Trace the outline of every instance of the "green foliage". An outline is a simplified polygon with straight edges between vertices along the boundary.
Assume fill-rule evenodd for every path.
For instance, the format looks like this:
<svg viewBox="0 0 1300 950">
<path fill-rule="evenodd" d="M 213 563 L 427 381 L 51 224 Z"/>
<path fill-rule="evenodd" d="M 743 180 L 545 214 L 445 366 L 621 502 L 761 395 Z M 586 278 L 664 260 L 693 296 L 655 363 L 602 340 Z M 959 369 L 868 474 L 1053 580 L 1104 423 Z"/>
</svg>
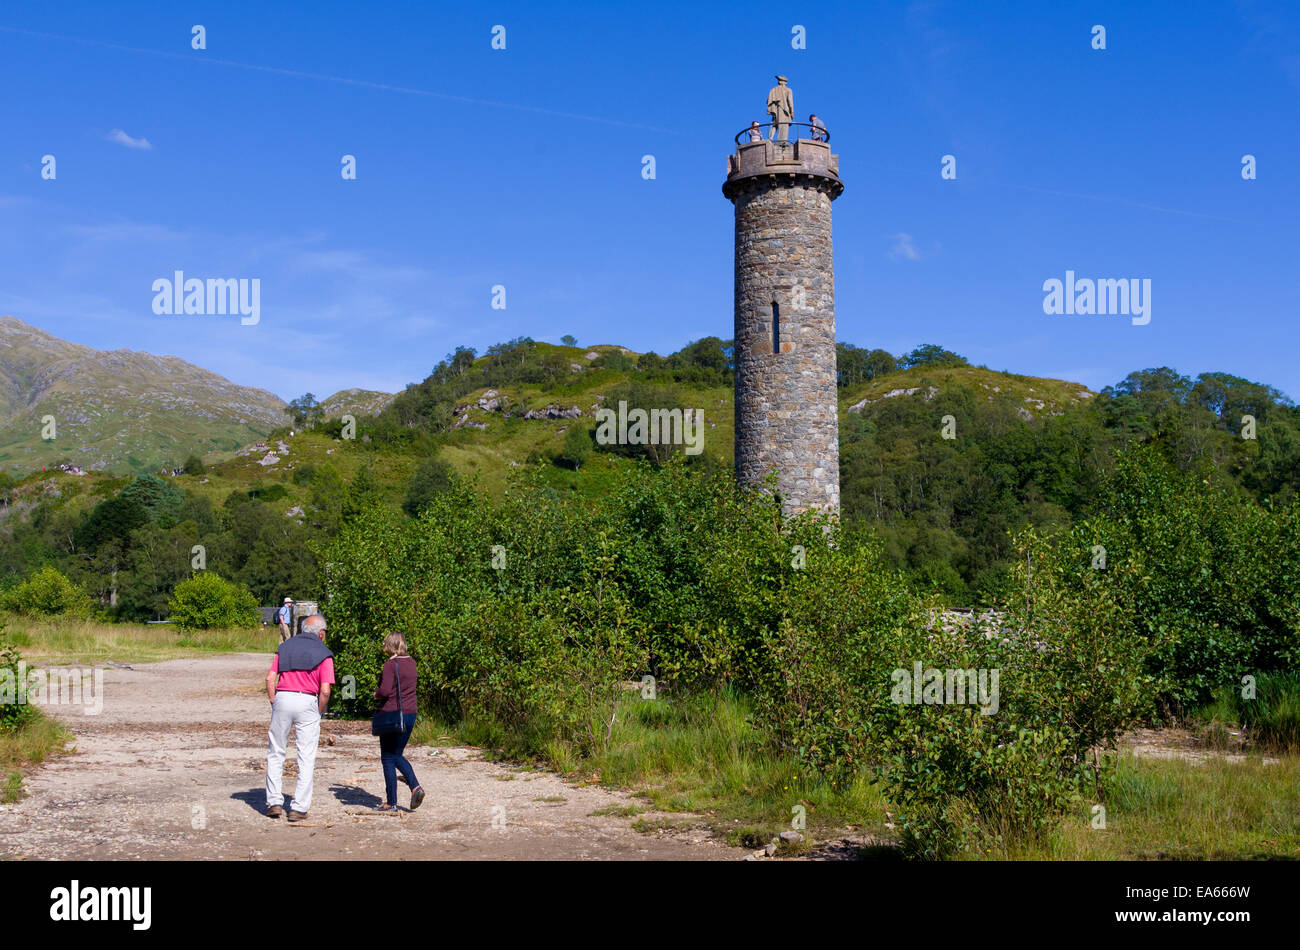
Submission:
<svg viewBox="0 0 1300 950">
<path fill-rule="evenodd" d="M 1300 751 L 1300 676 L 1293 672 L 1264 673 L 1237 684 L 1216 689 L 1214 704 L 1197 712 L 1204 718 L 1222 715 L 1227 721 L 1244 727 L 1252 742 L 1264 748 L 1291 752 Z"/>
<path fill-rule="evenodd" d="M 630 381 L 611 386 L 607 391 L 602 408 L 618 413 L 620 404 L 626 402 L 627 410 L 640 409 L 648 413 L 658 410 L 677 413 L 677 421 L 671 426 L 661 424 L 659 442 L 629 443 L 623 444 L 615 441 L 599 444 L 599 451 L 626 457 L 645 459 L 660 465 L 672 457 L 694 459 L 700 456 L 685 457 L 685 443 L 669 441 L 672 437 L 684 438 L 685 413 L 700 408 L 690 404 L 690 400 L 679 385 L 672 383 L 657 383 L 638 381 Z M 676 430 L 671 437 L 666 429 Z"/>
<path fill-rule="evenodd" d="M 200 456 L 194 454 L 187 456 L 182 466 L 187 475 L 196 476 L 200 476 L 206 474 L 207 469 Z"/>
<path fill-rule="evenodd" d="M 904 369 L 922 366 L 943 367 L 965 366 L 969 365 L 966 359 L 935 344 L 923 344 L 898 359 L 898 367 Z"/>
<path fill-rule="evenodd" d="M 20 584 L 0 593 L 0 608 L 28 616 L 39 617 L 61 616 L 74 617 L 84 617 L 90 615 L 92 604 L 87 592 L 51 565 L 40 568 Z"/>
<path fill-rule="evenodd" d="M 270 483 L 253 488 L 247 493 L 248 497 L 266 503 L 280 501 L 288 496 L 288 491 L 284 484 L 276 483 Z"/>
<path fill-rule="evenodd" d="M 310 426 L 317 424 L 322 420 L 324 410 L 312 393 L 307 393 L 290 401 L 285 408 L 285 412 L 289 417 L 293 426 L 298 428 Z"/>
<path fill-rule="evenodd" d="M 592 434 L 584 425 L 574 422 L 567 430 L 562 450 L 557 457 L 560 462 L 578 471 L 591 455 L 593 449 Z"/>
<path fill-rule="evenodd" d="M 33 713 L 31 705 L 16 702 L 20 676 L 25 674 L 25 669 L 20 669 L 18 665 L 21 659 L 16 647 L 8 637 L 3 622 L 0 622 L 0 734 L 15 731 L 32 718 Z M 12 690 L 14 695 L 6 695 L 5 690 Z"/>
<path fill-rule="evenodd" d="M 836 343 L 837 365 L 837 384 L 842 387 L 856 385 L 896 371 L 899 367 L 896 359 L 886 351 L 879 349 L 869 350 L 846 343 Z"/>
<path fill-rule="evenodd" d="M 225 580 L 217 574 L 205 571 L 195 574 L 176 585 L 169 604 L 170 616 L 184 631 L 253 626 L 260 622 L 257 599 L 242 585 Z"/>
<path fill-rule="evenodd" d="M 430 503 L 435 496 L 450 489 L 453 484 L 453 472 L 449 465 L 435 454 L 421 460 L 411 478 L 402 508 L 408 515 L 415 516 Z"/>
<path fill-rule="evenodd" d="M 1106 568 L 1115 575 L 1114 595 L 1130 612 L 1151 650 L 1147 662 L 1165 706 L 1171 711 L 1186 710 L 1208 701 L 1215 688 L 1238 682 L 1243 674 L 1293 669 L 1300 658 L 1300 505 L 1258 506 L 1207 468 L 1182 473 L 1153 446 L 1135 446 L 1117 456 L 1117 465 L 1101 485 L 1099 514 L 1080 525 L 1080 532 L 1104 549 Z M 1082 589 L 1094 576 L 1091 557 L 1079 542 L 1071 570 L 1061 574 L 1061 581 Z"/>
</svg>

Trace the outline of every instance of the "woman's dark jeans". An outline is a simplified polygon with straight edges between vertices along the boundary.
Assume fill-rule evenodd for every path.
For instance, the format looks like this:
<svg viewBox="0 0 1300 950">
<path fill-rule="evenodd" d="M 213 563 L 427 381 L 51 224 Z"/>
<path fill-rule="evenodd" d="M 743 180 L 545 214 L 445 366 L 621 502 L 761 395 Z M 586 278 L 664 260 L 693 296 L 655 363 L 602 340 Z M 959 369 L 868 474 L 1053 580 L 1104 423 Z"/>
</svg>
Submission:
<svg viewBox="0 0 1300 950">
<path fill-rule="evenodd" d="M 404 731 L 400 732 L 391 732 L 380 735 L 381 757 L 384 775 L 387 800 L 387 804 L 396 806 L 397 801 L 397 772 L 400 771 L 403 778 L 410 789 L 414 790 L 419 784 L 412 767 L 403 754 L 416 720 L 416 716 L 412 714 L 403 714 Z"/>
</svg>

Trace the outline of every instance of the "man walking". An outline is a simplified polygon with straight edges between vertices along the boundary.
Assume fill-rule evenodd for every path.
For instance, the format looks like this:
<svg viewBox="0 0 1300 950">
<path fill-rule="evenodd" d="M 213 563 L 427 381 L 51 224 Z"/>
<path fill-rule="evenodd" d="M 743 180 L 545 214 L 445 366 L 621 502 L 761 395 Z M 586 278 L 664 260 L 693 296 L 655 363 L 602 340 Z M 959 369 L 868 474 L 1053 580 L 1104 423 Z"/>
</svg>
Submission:
<svg viewBox="0 0 1300 950">
<path fill-rule="evenodd" d="M 767 101 L 767 111 L 773 125 L 773 134 L 776 139 L 783 142 L 787 141 L 789 124 L 794 118 L 792 90 L 787 85 L 787 77 L 783 75 L 776 76 L 778 84 L 770 89 Z"/>
<path fill-rule="evenodd" d="M 302 621 L 302 632 L 284 641 L 273 658 L 266 680 L 267 694 L 271 704 L 271 717 L 268 739 L 266 793 L 268 817 L 279 818 L 283 813 L 282 776 L 289 730 L 294 729 L 298 771 L 297 782 L 287 821 L 296 822 L 305 819 L 312 800 L 314 769 L 322 716 L 328 704 L 331 685 L 335 682 L 332 653 L 323 642 L 326 626 L 324 618 L 316 613 Z"/>
<path fill-rule="evenodd" d="M 280 629 L 280 642 L 282 643 L 288 639 L 292 634 L 291 630 L 292 618 L 292 607 L 293 603 L 291 597 L 286 597 L 281 607 L 278 612 L 278 618 Z"/>
</svg>

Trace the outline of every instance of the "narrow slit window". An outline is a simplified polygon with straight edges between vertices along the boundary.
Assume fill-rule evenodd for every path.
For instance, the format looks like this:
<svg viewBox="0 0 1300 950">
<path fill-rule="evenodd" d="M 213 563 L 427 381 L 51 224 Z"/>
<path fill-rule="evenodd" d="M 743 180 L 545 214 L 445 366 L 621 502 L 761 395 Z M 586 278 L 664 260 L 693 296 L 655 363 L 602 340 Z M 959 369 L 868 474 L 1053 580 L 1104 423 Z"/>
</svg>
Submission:
<svg viewBox="0 0 1300 950">
<path fill-rule="evenodd" d="M 780 354 L 780 319 L 779 306 L 777 302 L 772 300 L 772 334 L 773 354 Z"/>
</svg>

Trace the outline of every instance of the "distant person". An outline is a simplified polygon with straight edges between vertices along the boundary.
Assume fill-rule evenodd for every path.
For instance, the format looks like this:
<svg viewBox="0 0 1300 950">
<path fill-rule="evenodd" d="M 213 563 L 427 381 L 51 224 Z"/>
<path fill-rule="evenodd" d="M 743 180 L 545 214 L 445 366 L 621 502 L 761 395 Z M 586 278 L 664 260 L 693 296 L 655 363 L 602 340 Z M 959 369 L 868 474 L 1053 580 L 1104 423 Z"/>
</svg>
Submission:
<svg viewBox="0 0 1300 950">
<path fill-rule="evenodd" d="M 327 707 L 334 678 L 333 653 L 323 644 L 327 624 L 322 616 L 314 614 L 304 620 L 301 632 L 280 644 L 266 679 L 267 694 L 271 704 L 271 717 L 268 739 L 266 791 L 268 817 L 279 818 L 283 813 L 282 779 L 289 729 L 293 727 L 297 754 L 297 782 L 287 821 L 296 822 L 305 819 L 312 801 L 314 770 L 322 716 Z"/>
<path fill-rule="evenodd" d="M 749 140 L 751 143 L 762 141 L 762 135 L 759 123 L 755 119 L 752 123 L 748 131 Z"/>
<path fill-rule="evenodd" d="M 293 602 L 290 597 L 286 597 L 278 612 L 278 618 L 280 630 L 280 642 L 282 643 L 288 639 L 292 634 L 291 628 L 292 620 L 292 606 Z"/>
<path fill-rule="evenodd" d="M 402 780 L 411 790 L 410 810 L 416 810 L 426 797 L 412 767 L 403 754 L 417 717 L 417 671 L 415 661 L 408 655 L 406 641 L 401 633 L 388 633 L 382 648 L 387 658 L 382 671 L 380 685 L 373 696 L 382 703 L 374 718 L 371 730 L 380 737 L 381 759 L 385 782 L 386 802 L 376 807 L 375 811 L 392 812 L 397 811 L 397 772 L 401 773 Z"/>
<path fill-rule="evenodd" d="M 809 116 L 809 123 L 811 127 L 811 137 L 813 141 L 827 141 L 826 129 L 824 125 L 814 113 Z"/>
</svg>

